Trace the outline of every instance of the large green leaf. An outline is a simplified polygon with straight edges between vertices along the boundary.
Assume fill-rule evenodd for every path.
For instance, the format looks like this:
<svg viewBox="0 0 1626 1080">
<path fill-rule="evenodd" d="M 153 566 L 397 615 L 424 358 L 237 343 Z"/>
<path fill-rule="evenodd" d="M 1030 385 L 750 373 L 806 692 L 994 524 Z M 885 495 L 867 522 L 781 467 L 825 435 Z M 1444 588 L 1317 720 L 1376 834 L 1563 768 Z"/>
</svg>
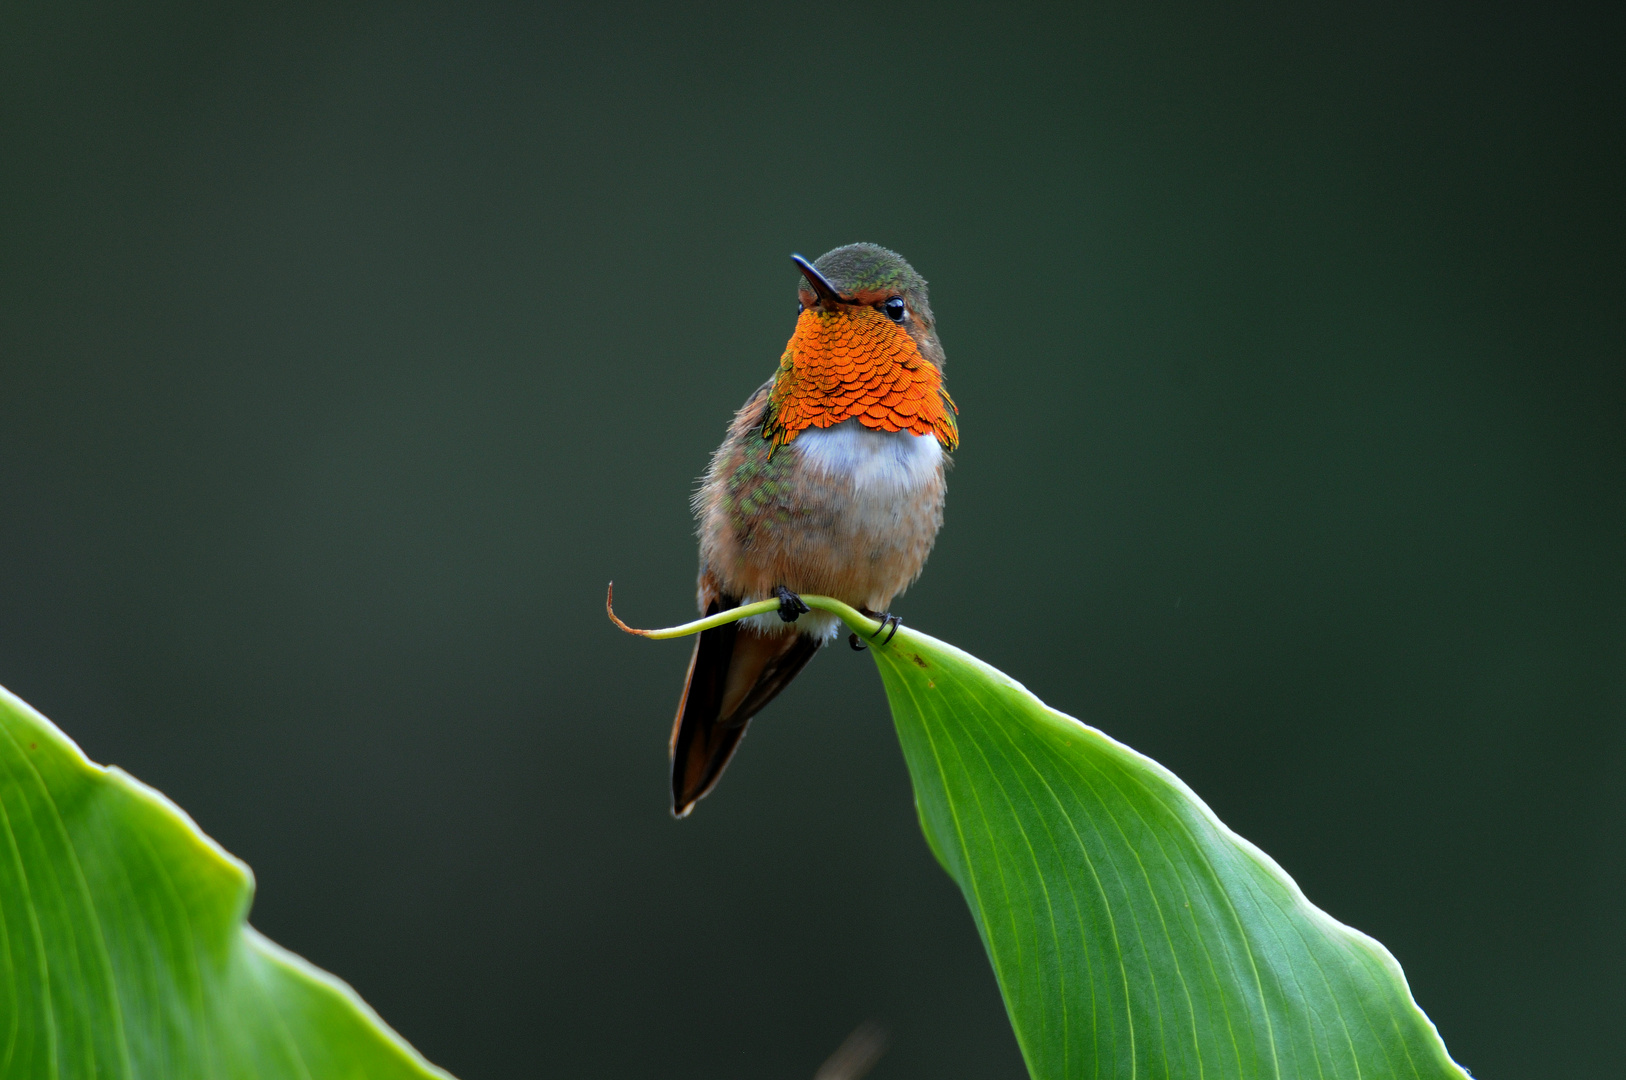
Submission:
<svg viewBox="0 0 1626 1080">
<path fill-rule="evenodd" d="M 1040 701 L 1017 682 L 958 649 L 907 628 L 872 643 L 912 779 L 921 825 L 937 858 L 961 887 L 981 933 L 1030 1071 L 1038 1080 L 1163 1078 L 1359 1080 L 1465 1078 L 1411 995 L 1400 967 L 1382 945 L 1315 908 L 1274 860 L 1224 826 L 1188 786 L 1159 764 Z M 774 608 L 769 600 L 665 631 L 631 631 L 662 639 Z M 879 626 L 837 600 L 804 595 L 810 606 L 834 612 L 867 637 Z"/>
<path fill-rule="evenodd" d="M 1159 764 L 1040 701 L 1018 683 L 959 649 L 905 629 L 887 647 L 874 649 L 913 782 L 922 827 L 938 859 L 963 889 L 995 970 L 1021 1047 L 1034 1077 L 1348 1078 L 1465 1076 L 1411 996 L 1400 967 L 1382 945 L 1315 908 L 1274 860 L 1224 826 L 1192 790 Z"/>
<path fill-rule="evenodd" d="M 348 986 L 272 943 L 245 924 L 254 888 L 248 868 L 221 849 L 169 800 L 121 771 L 94 765 L 63 733 L 18 699 L 0 688 L 0 1078 L 301 1078 L 445 1078 L 379 1019 Z"/>
</svg>

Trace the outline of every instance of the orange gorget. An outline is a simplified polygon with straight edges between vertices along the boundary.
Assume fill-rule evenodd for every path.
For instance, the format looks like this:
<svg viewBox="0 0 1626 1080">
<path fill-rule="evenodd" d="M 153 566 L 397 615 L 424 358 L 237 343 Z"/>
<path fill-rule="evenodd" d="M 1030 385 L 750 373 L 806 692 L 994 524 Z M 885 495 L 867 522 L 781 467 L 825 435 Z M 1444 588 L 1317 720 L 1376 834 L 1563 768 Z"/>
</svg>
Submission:
<svg viewBox="0 0 1626 1080">
<path fill-rule="evenodd" d="M 816 308 L 803 311 L 785 351 L 769 397 L 767 417 L 761 434 L 777 449 L 808 427 L 827 428 L 854 418 L 869 429 L 934 434 L 947 451 L 958 447 L 957 408 L 942 385 L 940 371 L 920 354 L 908 332 L 873 307 L 843 304 L 833 312 Z"/>
</svg>

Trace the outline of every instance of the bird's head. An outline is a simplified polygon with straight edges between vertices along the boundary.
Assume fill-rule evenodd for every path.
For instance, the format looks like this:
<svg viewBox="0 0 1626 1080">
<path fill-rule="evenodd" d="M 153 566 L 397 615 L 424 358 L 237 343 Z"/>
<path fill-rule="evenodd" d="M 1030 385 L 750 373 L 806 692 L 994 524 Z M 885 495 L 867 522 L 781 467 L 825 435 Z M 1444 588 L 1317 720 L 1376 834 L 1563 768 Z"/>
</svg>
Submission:
<svg viewBox="0 0 1626 1080">
<path fill-rule="evenodd" d="M 861 243 L 836 248 L 811 263 L 797 254 L 792 257 L 802 275 L 798 322 L 787 346 L 771 396 L 763 435 L 782 445 L 806 427 L 826 428 L 853 418 L 870 429 L 935 434 L 945 448 L 953 450 L 958 441 L 955 407 L 940 383 L 944 359 L 927 296 L 926 281 L 899 255 L 878 245 Z"/>
<path fill-rule="evenodd" d="M 799 284 L 799 313 L 812 308 L 834 312 L 844 308 L 873 308 L 912 339 L 918 352 L 941 370 L 944 358 L 936 332 L 925 279 L 899 254 L 876 244 L 857 243 L 835 248 L 810 263 L 799 255 L 791 256 L 803 276 Z"/>
</svg>

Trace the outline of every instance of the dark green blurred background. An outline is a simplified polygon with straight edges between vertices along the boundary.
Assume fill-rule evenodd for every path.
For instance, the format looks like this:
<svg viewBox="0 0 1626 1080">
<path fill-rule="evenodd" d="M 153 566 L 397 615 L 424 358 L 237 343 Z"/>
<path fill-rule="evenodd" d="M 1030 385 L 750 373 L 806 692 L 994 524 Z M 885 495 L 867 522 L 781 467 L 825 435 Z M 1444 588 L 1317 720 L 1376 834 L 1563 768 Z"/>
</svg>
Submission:
<svg viewBox="0 0 1626 1080">
<path fill-rule="evenodd" d="M 773 368 L 794 319 L 790 255 L 861 239 L 895 246 L 931 280 L 963 435 L 938 552 L 897 611 L 1171 767 L 1331 913 L 1387 943 L 1456 1056 L 1483 1078 L 1608 1075 L 1626 1055 L 1626 343 L 1622 40 L 1616 27 L 1579 9 L 1160 7 L 983 10 L 803 4 L 776 8 L 10 4 L 0 16 L 0 386 L 0 677 L 86 747 L 166 792 L 258 873 L 257 926 L 352 983 L 407 1038 L 458 1076 L 805 1077 L 860 1019 L 880 1019 L 896 1038 L 875 1079 L 1023 1075 L 970 915 L 918 835 L 905 773 L 871 661 L 832 649 L 758 722 L 721 788 L 685 823 L 666 816 L 666 736 L 690 646 L 623 638 L 601 615 L 607 579 L 629 621 L 656 626 L 690 617 L 695 556 L 686 499 L 730 413 Z"/>
</svg>

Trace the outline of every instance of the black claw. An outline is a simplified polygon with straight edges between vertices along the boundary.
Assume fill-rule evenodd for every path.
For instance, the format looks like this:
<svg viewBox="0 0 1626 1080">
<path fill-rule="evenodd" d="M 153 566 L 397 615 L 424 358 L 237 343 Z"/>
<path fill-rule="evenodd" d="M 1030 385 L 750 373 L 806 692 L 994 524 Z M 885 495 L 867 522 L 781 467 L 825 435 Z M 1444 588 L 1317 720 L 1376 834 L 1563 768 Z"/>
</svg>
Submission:
<svg viewBox="0 0 1626 1080">
<path fill-rule="evenodd" d="M 800 614 L 810 612 L 810 608 L 799 596 L 781 585 L 776 588 L 775 592 L 779 602 L 778 614 L 783 621 L 788 623 L 797 621 Z"/>
<path fill-rule="evenodd" d="M 868 646 L 860 642 L 857 633 L 850 633 L 848 637 L 848 644 L 853 651 L 868 651 Z"/>
<path fill-rule="evenodd" d="M 881 644 L 888 645 L 895 636 L 903 620 L 898 616 L 889 613 L 879 616 L 881 624 L 874 633 L 870 635 L 870 640 L 874 640 L 879 635 L 890 628 L 890 632 Z"/>
</svg>

